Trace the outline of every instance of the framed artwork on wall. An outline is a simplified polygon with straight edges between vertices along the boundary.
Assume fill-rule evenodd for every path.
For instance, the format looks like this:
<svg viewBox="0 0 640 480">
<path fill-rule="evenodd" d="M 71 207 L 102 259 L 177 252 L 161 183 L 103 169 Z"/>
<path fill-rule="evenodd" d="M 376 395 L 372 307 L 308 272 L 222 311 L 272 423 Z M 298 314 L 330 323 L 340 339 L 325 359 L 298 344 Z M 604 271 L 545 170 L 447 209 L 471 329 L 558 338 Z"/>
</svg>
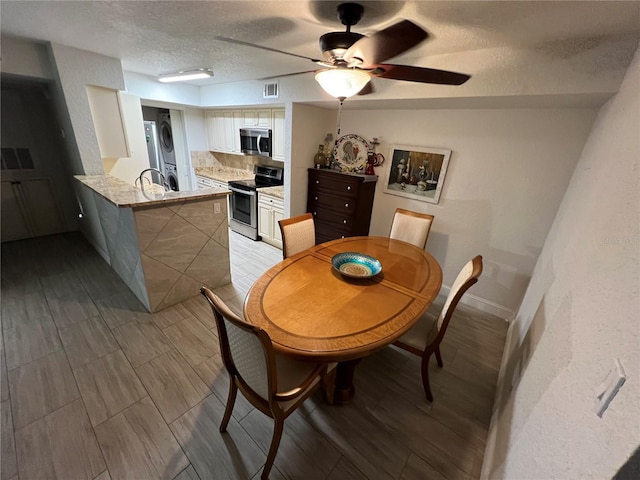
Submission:
<svg viewBox="0 0 640 480">
<path fill-rule="evenodd" d="M 451 153 L 451 150 L 426 147 L 421 147 L 402 145 L 391 145 L 390 160 L 387 172 L 387 177 L 384 187 L 384 193 L 396 195 L 432 203 L 438 203 L 442 189 Z"/>
</svg>

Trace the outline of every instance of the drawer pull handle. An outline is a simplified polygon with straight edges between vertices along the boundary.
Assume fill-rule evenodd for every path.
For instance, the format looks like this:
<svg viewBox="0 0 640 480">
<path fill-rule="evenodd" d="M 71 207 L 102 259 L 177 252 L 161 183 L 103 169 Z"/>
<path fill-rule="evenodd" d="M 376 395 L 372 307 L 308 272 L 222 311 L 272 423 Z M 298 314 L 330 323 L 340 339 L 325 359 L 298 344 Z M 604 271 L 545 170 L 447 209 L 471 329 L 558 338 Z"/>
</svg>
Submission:
<svg viewBox="0 0 640 480">
<path fill-rule="evenodd" d="M 347 190 L 351 190 L 351 186 L 347 186 Z"/>
<path fill-rule="evenodd" d="M 343 239 L 346 237 L 343 235 L 340 237 Z"/>
<path fill-rule="evenodd" d="M 349 206 L 349 205 L 347 202 L 345 205 L 345 208 L 348 208 Z"/>
<path fill-rule="evenodd" d="M 344 221 L 343 219 L 343 224 L 346 224 L 347 222 L 346 218 Z"/>
</svg>

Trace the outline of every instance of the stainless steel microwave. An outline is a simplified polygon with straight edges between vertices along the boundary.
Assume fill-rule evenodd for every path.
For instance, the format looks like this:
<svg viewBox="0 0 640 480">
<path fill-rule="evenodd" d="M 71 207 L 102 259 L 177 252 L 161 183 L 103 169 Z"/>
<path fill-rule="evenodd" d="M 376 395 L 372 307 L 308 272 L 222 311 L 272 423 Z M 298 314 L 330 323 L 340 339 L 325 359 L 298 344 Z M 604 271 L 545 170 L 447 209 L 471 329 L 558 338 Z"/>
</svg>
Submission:
<svg viewBox="0 0 640 480">
<path fill-rule="evenodd" d="M 240 134 L 241 150 L 244 154 L 271 157 L 272 153 L 272 129 L 248 128 L 246 129 L 240 129 Z"/>
</svg>

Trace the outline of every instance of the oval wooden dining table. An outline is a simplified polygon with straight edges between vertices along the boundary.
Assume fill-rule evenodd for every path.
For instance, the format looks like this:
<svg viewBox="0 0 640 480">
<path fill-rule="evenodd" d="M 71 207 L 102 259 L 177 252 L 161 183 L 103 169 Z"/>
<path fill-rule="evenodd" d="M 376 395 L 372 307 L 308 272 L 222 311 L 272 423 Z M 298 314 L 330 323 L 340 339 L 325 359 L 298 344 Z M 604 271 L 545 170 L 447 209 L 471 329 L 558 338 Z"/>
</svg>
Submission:
<svg viewBox="0 0 640 480">
<path fill-rule="evenodd" d="M 276 351 L 303 361 L 326 362 L 338 362 L 334 403 L 348 403 L 354 395 L 353 379 L 355 366 L 361 358 L 393 342 L 408 330 L 430 306 L 438 294 L 442 283 L 442 272 L 438 263 L 428 252 L 403 241 L 382 237 L 349 237 L 320 244 L 282 261 L 260 276 L 249 291 L 244 304 L 245 320 L 264 329 L 270 336 Z M 344 252 L 363 253 L 377 258 L 382 264 L 382 272 L 369 279 L 354 279 L 344 276 L 332 267 L 332 256 Z"/>
</svg>

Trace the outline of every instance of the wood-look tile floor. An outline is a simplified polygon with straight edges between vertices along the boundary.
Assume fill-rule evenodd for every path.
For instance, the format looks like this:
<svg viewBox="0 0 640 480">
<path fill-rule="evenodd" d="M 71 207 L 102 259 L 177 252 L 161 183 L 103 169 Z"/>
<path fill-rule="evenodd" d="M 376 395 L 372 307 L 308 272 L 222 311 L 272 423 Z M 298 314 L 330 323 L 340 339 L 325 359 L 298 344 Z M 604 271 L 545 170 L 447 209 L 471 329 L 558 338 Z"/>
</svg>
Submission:
<svg viewBox="0 0 640 480">
<path fill-rule="evenodd" d="M 200 295 L 156 314 L 149 314 L 78 232 L 2 244 L 2 325 L 0 343 L 0 401 L 1 425 L 0 480 L 151 479 L 259 479 L 271 437 L 272 421 L 255 409 L 239 394 L 227 434 L 218 433 L 228 389 L 211 310 Z M 479 477 L 507 325 L 503 321 L 460 305 L 441 347 L 445 368 L 430 364 L 435 402 L 426 403 L 421 383 L 419 358 L 390 346 L 364 359 L 357 367 L 355 400 L 348 406 L 328 406 L 319 392 L 288 418 L 271 479 L 471 479 Z M 241 313 L 244 296 L 257 277 L 281 259 L 281 251 L 230 232 L 230 249 L 233 283 L 217 289 L 217 293 L 236 313 Z"/>
</svg>

